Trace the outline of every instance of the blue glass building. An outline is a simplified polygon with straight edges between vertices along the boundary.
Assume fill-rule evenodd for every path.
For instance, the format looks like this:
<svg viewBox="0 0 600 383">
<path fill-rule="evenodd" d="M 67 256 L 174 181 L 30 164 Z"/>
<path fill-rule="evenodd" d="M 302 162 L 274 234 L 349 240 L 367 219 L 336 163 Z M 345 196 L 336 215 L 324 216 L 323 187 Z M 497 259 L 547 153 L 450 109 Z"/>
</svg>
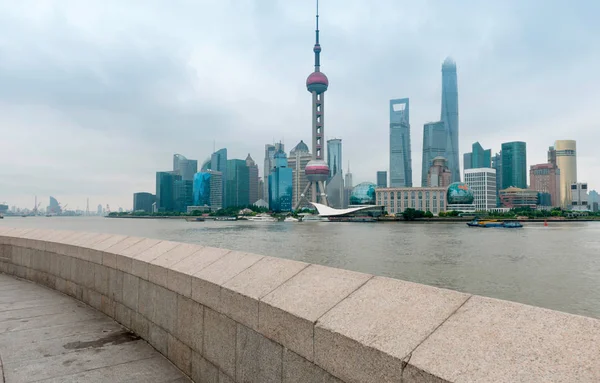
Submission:
<svg viewBox="0 0 600 383">
<path fill-rule="evenodd" d="M 268 189 L 269 206 L 272 211 L 277 212 L 292 211 L 292 187 L 293 173 L 292 169 L 287 167 L 287 157 L 284 151 L 280 150 L 275 153 L 273 161 L 274 163 L 274 167 L 268 177 L 269 188 Z"/>
<path fill-rule="evenodd" d="M 221 172 L 223 181 L 222 184 L 222 202 L 221 204 L 223 208 L 227 207 L 227 160 L 227 148 L 222 148 L 211 155 L 210 170 Z"/>
<path fill-rule="evenodd" d="M 193 180 L 193 206 L 210 206 L 210 189 L 211 173 L 207 172 L 199 172 L 194 175 Z"/>
<path fill-rule="evenodd" d="M 460 182 L 459 153 L 459 142 L 458 137 L 459 133 L 458 104 L 457 76 L 456 63 L 450 58 L 446 58 L 442 66 L 442 96 L 441 121 L 444 121 L 446 132 L 446 152 L 444 156 L 448 161 L 448 167 L 451 172 L 451 178 L 452 182 Z"/>
<path fill-rule="evenodd" d="M 390 100 L 390 165 L 389 169 L 390 175 L 390 187 L 412 187 L 412 165 L 409 114 L 409 98 Z"/>
<path fill-rule="evenodd" d="M 446 131 L 444 123 L 445 122 L 440 121 L 436 122 L 432 122 L 424 124 L 423 135 L 422 171 L 421 187 L 427 187 L 428 181 L 427 177 L 429 169 L 433 164 L 433 159 L 440 156 L 445 158 L 446 148 Z"/>
<path fill-rule="evenodd" d="M 175 211 L 175 182 L 183 180 L 181 176 L 172 172 L 156 172 L 156 202 L 158 211 L 163 212 L 171 212 Z"/>
<path fill-rule="evenodd" d="M 502 143 L 501 159 L 502 163 L 502 189 L 506 189 L 512 186 L 518 188 L 527 189 L 527 168 L 526 143 L 517 141 L 517 142 Z"/>
<path fill-rule="evenodd" d="M 362 182 L 355 186 L 352 190 L 350 197 L 350 205 L 374 205 L 376 201 L 376 196 L 375 192 L 376 186 L 374 183 L 368 182 Z"/>
</svg>

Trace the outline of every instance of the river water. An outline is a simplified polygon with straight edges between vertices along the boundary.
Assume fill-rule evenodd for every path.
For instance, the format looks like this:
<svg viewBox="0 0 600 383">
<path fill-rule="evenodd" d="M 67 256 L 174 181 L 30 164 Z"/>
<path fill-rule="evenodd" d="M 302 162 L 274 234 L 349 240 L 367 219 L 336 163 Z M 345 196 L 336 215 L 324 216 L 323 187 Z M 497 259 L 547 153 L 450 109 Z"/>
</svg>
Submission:
<svg viewBox="0 0 600 383">
<path fill-rule="evenodd" d="M 401 279 L 491 297 L 515 301 L 567 312 L 600 318 L 600 222 L 564 223 L 551 222 L 547 228 L 541 223 L 527 223 L 523 229 L 485 229 L 469 228 L 463 223 L 340 223 L 318 222 L 295 223 L 279 222 L 188 222 L 184 220 L 114 219 L 95 217 L 6 217 L 0 224 L 4 226 L 77 230 L 124 234 L 201 244 L 291 259 Z"/>
</svg>

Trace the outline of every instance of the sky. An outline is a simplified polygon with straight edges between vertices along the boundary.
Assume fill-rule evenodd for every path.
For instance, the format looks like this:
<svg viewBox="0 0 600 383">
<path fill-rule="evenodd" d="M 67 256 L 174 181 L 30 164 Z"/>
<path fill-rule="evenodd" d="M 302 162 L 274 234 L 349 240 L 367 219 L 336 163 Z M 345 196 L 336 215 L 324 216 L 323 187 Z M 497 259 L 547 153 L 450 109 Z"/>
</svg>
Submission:
<svg viewBox="0 0 600 383">
<path fill-rule="evenodd" d="M 92 211 L 99 204 L 131 209 L 133 192 L 155 191 L 155 171 L 171 169 L 174 152 L 203 163 L 215 148 L 227 147 L 230 158 L 245 159 L 249 152 L 263 170 L 264 144 L 282 141 L 288 151 L 301 140 L 311 141 L 311 99 L 304 82 L 313 69 L 315 2 L 304 0 L 107 0 L 100 2 L 73 0 L 24 0 L 0 4 L 0 203 L 33 208 L 35 195 L 45 208 L 50 194 L 71 208 L 85 209 L 87 197 Z M 325 136 L 343 139 L 344 173 L 349 160 L 355 183 L 376 180 L 376 171 L 389 169 L 389 99 L 410 97 L 413 184 L 420 185 L 423 123 L 440 120 L 441 64 L 448 55 L 457 62 L 459 101 L 460 153 L 469 152 L 474 141 L 498 153 L 502 141 L 527 141 L 528 165 L 546 162 L 547 149 L 557 139 L 577 140 L 578 179 L 600 189 L 600 165 L 597 146 L 600 141 L 600 72 L 599 25 L 600 1 L 513 0 L 489 1 L 320 0 L 321 68 L 331 81 L 325 103 Z"/>
</svg>

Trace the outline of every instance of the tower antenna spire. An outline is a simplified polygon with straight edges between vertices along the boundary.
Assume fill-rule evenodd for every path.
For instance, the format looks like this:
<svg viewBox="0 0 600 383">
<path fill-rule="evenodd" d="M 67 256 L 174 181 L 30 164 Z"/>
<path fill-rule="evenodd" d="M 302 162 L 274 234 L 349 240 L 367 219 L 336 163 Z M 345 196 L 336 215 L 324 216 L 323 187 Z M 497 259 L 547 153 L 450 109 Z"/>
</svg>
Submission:
<svg viewBox="0 0 600 383">
<path fill-rule="evenodd" d="M 320 70 L 320 57 L 321 47 L 319 41 L 319 2 L 320 1 L 316 0 L 316 31 L 315 29 L 316 38 L 314 48 L 313 50 L 315 54 L 315 72 L 319 72 Z"/>
</svg>

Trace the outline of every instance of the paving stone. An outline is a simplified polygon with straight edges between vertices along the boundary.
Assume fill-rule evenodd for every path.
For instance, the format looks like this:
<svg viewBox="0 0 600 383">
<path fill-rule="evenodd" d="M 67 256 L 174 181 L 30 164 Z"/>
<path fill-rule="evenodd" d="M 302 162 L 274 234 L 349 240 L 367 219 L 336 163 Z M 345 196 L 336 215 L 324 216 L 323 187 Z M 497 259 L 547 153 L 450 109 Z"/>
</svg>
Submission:
<svg viewBox="0 0 600 383">
<path fill-rule="evenodd" d="M 160 256 L 170 251 L 176 247 L 179 243 L 167 241 L 162 241 L 157 244 L 140 253 L 132 258 L 132 267 L 131 272 L 132 274 L 144 279 L 147 280 L 149 279 L 149 264 L 154 260 Z"/>
<path fill-rule="evenodd" d="M 236 334 L 236 323 L 222 314 L 216 312 L 205 307 L 204 314 L 204 327 L 203 356 L 209 361 L 231 376 L 235 376 L 235 372 Z"/>
<path fill-rule="evenodd" d="M 154 307 L 156 299 L 156 285 L 141 279 L 139 280 L 138 301 L 138 312 L 146 317 L 147 319 L 152 320 L 154 313 Z"/>
<path fill-rule="evenodd" d="M 108 269 L 108 292 L 107 296 L 111 299 L 117 302 L 123 302 L 123 292 L 124 288 L 123 285 L 124 277 L 124 273 L 118 270 L 110 268 L 106 268 Z"/>
<path fill-rule="evenodd" d="M 192 287 L 191 283 L 193 275 L 214 262 L 231 251 L 228 250 L 208 247 L 204 247 L 193 254 L 170 267 L 168 271 L 168 287 L 169 289 L 187 297 L 191 297 Z"/>
<path fill-rule="evenodd" d="M 306 268 L 263 298 L 260 303 L 259 314 L 259 332 L 306 358 L 311 361 L 314 359 L 313 350 L 314 323 L 324 314 L 371 278 L 371 275 L 315 265 L 311 265 Z"/>
<path fill-rule="evenodd" d="M 219 383 L 219 369 L 211 363 L 202 357 L 200 353 L 192 352 L 192 374 L 191 376 L 194 382 L 211 383 Z"/>
<path fill-rule="evenodd" d="M 129 308 L 134 311 L 138 311 L 138 292 L 139 288 L 140 280 L 139 278 L 127 273 L 123 273 L 123 303 Z"/>
<path fill-rule="evenodd" d="M 290 350 L 284 348 L 283 353 L 283 383 L 306 383 L 310 382 L 319 383 L 344 383 L 318 366 L 302 357 Z"/>
<path fill-rule="evenodd" d="M 175 331 L 175 335 L 181 340 L 191 347 L 195 351 L 202 354 L 203 350 L 202 346 L 203 336 L 203 316 L 204 318 L 203 306 L 196 302 L 188 298 L 178 295 L 177 298 L 178 305 L 177 312 L 177 322 Z"/>
<path fill-rule="evenodd" d="M 156 294 L 153 310 L 153 315 L 151 319 L 153 322 L 160 326 L 168 332 L 175 333 L 178 307 L 177 295 L 173 292 L 162 287 L 149 283 L 155 286 Z"/>
<path fill-rule="evenodd" d="M 241 382 L 254 382 L 269 383 L 282 382 L 282 363 L 283 347 L 260 334 L 238 323 L 237 328 L 236 359 L 236 381 Z"/>
<path fill-rule="evenodd" d="M 162 354 L 166 356 L 168 355 L 168 333 L 163 329 L 159 326 L 151 322 L 148 322 L 149 333 L 148 342 L 158 351 Z"/>
<path fill-rule="evenodd" d="M 473 296 L 452 316 L 413 352 L 409 363 L 416 368 L 449 381 L 507 382 L 600 382 L 600 320 L 495 299 Z"/>
<path fill-rule="evenodd" d="M 217 260 L 194 275 L 192 279 L 192 299 L 204 305 L 212 308 L 221 312 L 220 303 L 220 290 L 222 285 L 263 258 L 262 256 L 246 253 L 232 251 L 221 257 Z"/>
<path fill-rule="evenodd" d="M 155 239 L 128 237 L 127 239 L 112 247 L 106 250 L 106 252 L 117 254 L 117 269 L 132 274 L 132 258 L 138 255 L 159 243 L 161 240 Z M 118 248 L 115 250 L 112 248 Z"/>
<path fill-rule="evenodd" d="M 168 358 L 181 370 L 188 376 L 192 374 L 192 363 L 191 348 L 186 345 L 176 338 L 169 334 L 168 335 Z"/>
<path fill-rule="evenodd" d="M 95 291 L 103 295 L 108 295 L 108 281 L 109 275 L 107 267 L 98 264 L 90 263 L 94 270 L 94 285 L 93 287 Z"/>
<path fill-rule="evenodd" d="M 170 250 L 151 261 L 148 266 L 148 280 L 163 287 L 168 288 L 168 269 L 177 263 L 183 260 L 199 250 L 203 247 L 193 244 L 178 244 Z"/>
<path fill-rule="evenodd" d="M 114 319 L 119 323 L 128 328 L 131 328 L 131 318 L 133 311 L 128 308 L 122 304 L 120 303 L 116 303 L 115 308 L 115 317 Z"/>
</svg>

